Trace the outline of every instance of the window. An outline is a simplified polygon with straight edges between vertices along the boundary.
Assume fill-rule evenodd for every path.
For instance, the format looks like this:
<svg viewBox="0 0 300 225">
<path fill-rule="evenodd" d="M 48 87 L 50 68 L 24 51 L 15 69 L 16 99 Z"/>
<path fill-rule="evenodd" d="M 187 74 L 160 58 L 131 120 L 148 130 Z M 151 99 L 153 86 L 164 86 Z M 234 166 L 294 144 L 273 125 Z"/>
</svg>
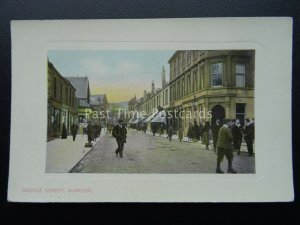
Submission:
<svg viewBox="0 0 300 225">
<path fill-rule="evenodd" d="M 184 68 L 186 64 L 186 51 L 183 52 L 182 61 L 182 67 Z"/>
<path fill-rule="evenodd" d="M 198 82 L 197 77 L 197 71 L 194 71 L 193 76 L 193 92 L 196 92 L 198 90 L 197 86 Z"/>
<path fill-rule="evenodd" d="M 197 57 L 197 51 L 195 50 L 193 50 L 193 59 L 194 61 Z"/>
<path fill-rule="evenodd" d="M 177 69 L 176 67 L 176 73 L 175 77 L 179 74 L 180 66 L 180 57 L 178 56 L 176 60 L 176 65 Z"/>
<path fill-rule="evenodd" d="M 245 64 L 236 64 L 235 68 L 236 74 L 236 87 L 245 87 Z"/>
<path fill-rule="evenodd" d="M 54 98 L 56 98 L 57 94 L 57 84 L 55 76 L 53 79 L 53 85 L 54 91 L 53 89 L 54 94 Z"/>
<path fill-rule="evenodd" d="M 223 63 L 215 63 L 217 64 L 212 64 L 211 68 L 212 82 L 212 87 L 215 87 L 222 86 L 223 69 Z"/>
<path fill-rule="evenodd" d="M 62 103 L 63 100 L 63 86 L 61 82 L 60 84 L 60 96 L 61 94 L 60 99 Z"/>
<path fill-rule="evenodd" d="M 64 97 L 64 102 L 67 106 L 68 104 L 68 89 L 69 88 L 65 87 L 65 97 L 64 95 L 65 99 Z"/>
<path fill-rule="evenodd" d="M 199 70 L 199 89 L 202 90 L 203 88 L 203 70 L 202 66 Z"/>
<path fill-rule="evenodd" d="M 187 51 L 187 65 L 191 63 L 191 51 Z"/>
<path fill-rule="evenodd" d="M 186 96 L 185 95 L 185 78 L 182 78 L 182 97 Z"/>
<path fill-rule="evenodd" d="M 190 94 L 191 86 L 190 74 L 189 76 L 188 74 L 187 79 L 187 94 Z"/>
<path fill-rule="evenodd" d="M 175 83 L 174 81 L 173 88 L 173 100 L 176 100 L 176 88 Z"/>
<path fill-rule="evenodd" d="M 168 90 L 166 90 L 166 96 L 165 94 L 166 100 L 165 101 L 167 105 L 168 103 Z"/>
<path fill-rule="evenodd" d="M 178 100 L 181 96 L 180 89 L 180 81 L 178 81 L 177 84 L 177 98 Z"/>
</svg>

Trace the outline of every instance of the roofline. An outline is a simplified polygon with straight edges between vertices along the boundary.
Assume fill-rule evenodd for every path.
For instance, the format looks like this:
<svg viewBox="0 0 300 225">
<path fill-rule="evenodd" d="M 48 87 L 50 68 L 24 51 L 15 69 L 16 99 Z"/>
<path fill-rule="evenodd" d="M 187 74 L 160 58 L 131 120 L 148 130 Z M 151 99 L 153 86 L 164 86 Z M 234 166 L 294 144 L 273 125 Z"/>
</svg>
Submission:
<svg viewBox="0 0 300 225">
<path fill-rule="evenodd" d="M 55 71 L 60 78 L 61 78 L 66 82 L 74 89 L 75 89 L 75 92 L 77 90 L 71 83 L 68 79 L 65 78 L 67 77 L 63 77 L 60 72 L 56 69 L 52 62 L 51 63 L 48 59 L 48 67 L 50 65 Z"/>
<path fill-rule="evenodd" d="M 170 63 L 173 59 L 180 51 L 181 50 L 176 50 L 173 54 L 168 61 L 169 65 Z"/>
</svg>

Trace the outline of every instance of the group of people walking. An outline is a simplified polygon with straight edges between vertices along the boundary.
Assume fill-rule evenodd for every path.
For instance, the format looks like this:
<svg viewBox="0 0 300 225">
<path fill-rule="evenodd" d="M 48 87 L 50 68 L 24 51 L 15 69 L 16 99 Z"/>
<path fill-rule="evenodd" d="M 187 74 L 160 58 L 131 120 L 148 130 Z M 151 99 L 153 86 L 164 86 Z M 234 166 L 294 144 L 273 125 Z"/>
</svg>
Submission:
<svg viewBox="0 0 300 225">
<path fill-rule="evenodd" d="M 195 140 L 200 141 L 201 139 L 202 143 L 202 144 L 206 145 L 206 150 L 210 149 L 209 148 L 209 140 L 210 134 L 209 136 L 210 127 L 209 122 L 205 122 L 204 126 L 200 121 L 199 126 L 195 120 L 194 125 L 191 123 L 190 122 L 187 134 L 188 140 L 191 141 Z"/>
<path fill-rule="evenodd" d="M 205 122 L 204 127 L 201 121 L 199 125 L 195 121 L 194 126 L 191 122 L 188 129 L 187 136 L 189 141 L 196 140 L 200 141 L 206 146 L 205 150 L 209 150 L 209 145 L 211 137 L 213 141 L 213 149 L 215 152 L 217 148 L 216 145 L 217 145 L 219 129 L 223 126 L 218 118 L 211 126 L 209 122 Z M 245 127 L 242 126 L 239 119 L 231 120 L 231 127 L 230 127 L 233 137 L 233 144 L 234 148 L 237 152 L 237 154 L 240 154 L 241 144 L 244 138 L 247 145 L 249 156 L 253 156 L 253 152 L 254 130 L 254 119 L 252 122 L 248 119 L 245 120 Z M 179 131 L 180 134 L 180 128 Z"/>
<path fill-rule="evenodd" d="M 99 138 L 101 133 L 102 127 L 99 125 L 89 123 L 86 129 L 86 133 L 88 137 L 88 142 L 95 141 L 98 136 Z M 77 124 L 73 123 L 70 128 L 73 140 L 74 141 L 76 140 L 76 136 L 78 132 L 79 128 L 79 127 Z M 62 128 L 61 139 L 67 139 L 67 130 L 65 124 L 66 123 L 63 123 Z"/>
<path fill-rule="evenodd" d="M 248 119 L 245 120 L 245 126 L 243 127 L 238 119 L 233 121 L 231 120 L 225 119 L 221 125 L 221 120 L 217 119 L 214 124 L 210 125 L 207 121 L 202 129 L 201 127 L 202 123 L 199 127 L 195 122 L 195 125 L 190 124 L 188 131 L 188 138 L 191 139 L 195 138 L 202 141 L 206 146 L 208 150 L 210 131 L 213 138 L 213 147 L 217 154 L 217 160 L 216 173 L 224 173 L 221 169 L 220 165 L 223 160 L 224 156 L 228 159 L 228 166 L 227 173 L 236 173 L 232 166 L 233 158 L 233 153 L 236 149 L 238 155 L 239 154 L 243 137 L 246 142 L 248 150 L 248 155 L 253 156 L 254 127 L 254 119 L 251 121 Z M 120 119 L 117 124 L 113 129 L 112 134 L 116 141 L 118 146 L 115 152 L 117 157 L 123 158 L 124 143 L 126 143 L 127 133 L 126 125 L 122 122 L 124 121 Z M 173 127 L 169 125 L 168 132 L 168 137 L 171 142 L 172 136 L 174 132 Z"/>
</svg>

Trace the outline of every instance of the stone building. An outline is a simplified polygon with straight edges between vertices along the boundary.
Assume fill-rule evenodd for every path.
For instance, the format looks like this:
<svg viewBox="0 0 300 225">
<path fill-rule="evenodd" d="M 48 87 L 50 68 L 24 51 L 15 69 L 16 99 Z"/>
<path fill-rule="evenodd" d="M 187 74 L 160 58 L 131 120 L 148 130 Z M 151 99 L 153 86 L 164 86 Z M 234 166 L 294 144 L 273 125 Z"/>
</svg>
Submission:
<svg viewBox="0 0 300 225">
<path fill-rule="evenodd" d="M 97 112 L 98 118 L 95 122 L 96 122 L 99 124 L 105 124 L 107 123 L 106 118 L 107 120 L 107 110 L 109 109 L 109 105 L 106 94 L 99 94 L 97 95 L 91 95 L 90 98 L 90 102 L 91 108 L 92 110 Z"/>
<path fill-rule="evenodd" d="M 75 77 L 66 77 L 66 79 L 70 81 L 70 82 L 76 89 L 76 97 L 78 100 L 78 118 L 80 130 L 80 133 L 85 132 L 85 130 L 88 124 L 90 118 L 86 116 L 86 112 L 88 112 L 91 110 L 90 99 L 90 90 L 89 81 L 87 76 L 83 77 L 77 77 L 79 76 Z"/>
<path fill-rule="evenodd" d="M 76 91 L 75 87 L 66 79 L 59 73 L 52 63 L 48 61 L 48 69 L 47 73 L 48 79 L 48 106 L 47 139 L 49 140 L 60 137 L 62 130 L 63 123 L 65 124 L 68 134 L 70 133 L 70 128 L 73 123 L 77 123 L 78 117 L 77 119 L 78 109 L 78 103 L 75 95 Z"/>
<path fill-rule="evenodd" d="M 255 54 L 254 50 L 208 50 L 204 51 L 198 50 L 176 51 L 169 60 L 170 70 L 170 79 L 169 83 L 170 95 L 170 101 L 169 110 L 172 111 L 172 118 L 170 122 L 176 130 L 182 126 L 185 134 L 186 134 L 189 123 L 210 121 L 212 124 L 217 118 L 221 120 L 225 118 L 234 119 L 238 118 L 243 122 L 245 118 L 254 118 L 254 71 Z"/>
<path fill-rule="evenodd" d="M 145 111 L 147 115 L 153 113 L 153 109 L 161 109 L 159 110 L 168 109 L 169 107 L 170 97 L 168 84 L 166 80 L 165 70 L 166 69 L 162 68 L 161 79 L 161 88 L 155 88 L 154 82 L 152 80 L 151 89 L 151 93 L 144 91 L 144 95 L 139 105 L 138 106 L 137 110 Z"/>
</svg>

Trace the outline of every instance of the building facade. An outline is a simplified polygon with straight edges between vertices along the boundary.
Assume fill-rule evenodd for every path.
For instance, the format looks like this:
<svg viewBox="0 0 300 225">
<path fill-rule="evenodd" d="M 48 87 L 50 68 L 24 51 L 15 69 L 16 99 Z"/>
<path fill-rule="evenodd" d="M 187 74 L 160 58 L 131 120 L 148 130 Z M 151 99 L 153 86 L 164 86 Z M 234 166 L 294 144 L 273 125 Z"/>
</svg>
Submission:
<svg viewBox="0 0 300 225">
<path fill-rule="evenodd" d="M 254 118 L 254 72 L 255 54 L 254 50 L 234 50 L 214 51 L 188 50 L 186 51 L 176 51 L 169 60 L 170 70 L 170 79 L 169 83 L 170 99 L 169 110 L 172 111 L 172 118 L 170 122 L 175 129 L 175 131 L 182 127 L 185 135 L 190 123 L 208 121 L 213 124 L 216 119 L 222 119 L 226 118 L 233 119 L 239 118 L 243 122 L 245 118 Z"/>
<path fill-rule="evenodd" d="M 49 140 L 60 137 L 62 130 L 63 124 L 65 124 L 68 135 L 70 132 L 71 126 L 73 123 L 77 123 L 78 119 L 77 115 L 78 113 L 78 103 L 75 95 L 76 91 L 75 87 L 56 70 L 52 63 L 48 61 L 48 69 L 47 73 L 48 79 L 48 106 L 47 139 Z"/>
<path fill-rule="evenodd" d="M 168 83 L 166 80 L 166 76 L 164 67 L 162 68 L 161 77 L 161 88 L 155 88 L 154 80 L 153 82 L 152 80 L 151 88 L 151 92 L 148 92 L 145 90 L 142 98 L 138 99 L 135 97 L 129 101 L 129 110 L 134 111 L 141 111 L 146 113 L 146 115 L 151 115 L 155 109 L 162 110 L 167 109 L 169 108 L 170 98 L 170 93 Z"/>
<path fill-rule="evenodd" d="M 98 118 L 95 119 L 95 121 L 98 125 L 102 125 L 107 123 L 107 112 L 109 108 L 109 105 L 106 94 L 100 94 L 96 95 L 91 95 L 90 100 L 91 109 L 96 112 L 97 112 Z"/>
<path fill-rule="evenodd" d="M 91 111 L 90 98 L 90 90 L 89 81 L 87 76 L 83 77 L 77 77 L 79 76 L 75 77 L 66 77 L 66 78 L 76 89 L 76 97 L 78 100 L 78 118 L 79 128 L 80 133 L 86 132 L 85 131 L 87 126 L 90 118 L 87 113 Z"/>
</svg>

